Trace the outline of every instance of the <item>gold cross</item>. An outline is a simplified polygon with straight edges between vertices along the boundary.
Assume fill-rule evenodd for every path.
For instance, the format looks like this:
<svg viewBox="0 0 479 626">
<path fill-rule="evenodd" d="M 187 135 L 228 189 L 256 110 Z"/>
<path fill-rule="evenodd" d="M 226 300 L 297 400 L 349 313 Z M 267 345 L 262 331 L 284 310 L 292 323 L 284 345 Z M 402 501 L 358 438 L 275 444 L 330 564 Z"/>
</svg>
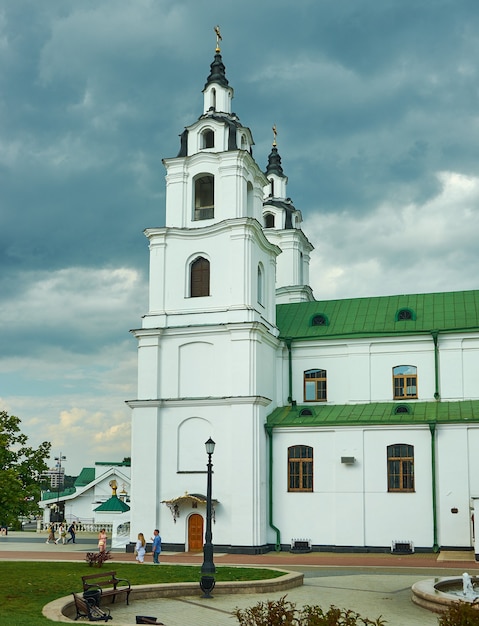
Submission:
<svg viewBox="0 0 479 626">
<path fill-rule="evenodd" d="M 274 138 L 273 143 L 273 147 L 276 147 L 277 143 L 276 141 L 277 133 L 276 125 L 273 125 L 272 129 L 273 131 Z"/>
<path fill-rule="evenodd" d="M 222 39 L 222 37 L 220 33 L 220 29 L 219 25 L 218 25 L 214 27 L 214 29 L 216 36 L 216 53 L 219 53 L 220 51 L 219 41 L 223 40 Z"/>
</svg>

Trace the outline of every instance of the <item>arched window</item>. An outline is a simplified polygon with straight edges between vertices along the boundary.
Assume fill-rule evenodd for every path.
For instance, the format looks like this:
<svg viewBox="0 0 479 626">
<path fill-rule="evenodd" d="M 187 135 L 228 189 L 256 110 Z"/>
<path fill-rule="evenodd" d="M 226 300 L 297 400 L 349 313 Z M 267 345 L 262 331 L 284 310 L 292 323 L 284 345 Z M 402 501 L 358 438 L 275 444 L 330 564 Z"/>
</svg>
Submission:
<svg viewBox="0 0 479 626">
<path fill-rule="evenodd" d="M 388 492 L 414 492 L 414 446 L 406 444 L 394 444 L 387 447 L 387 460 Z"/>
<path fill-rule="evenodd" d="M 267 213 L 266 215 L 265 213 L 264 220 L 265 228 L 274 228 L 275 224 L 275 218 L 273 214 L 269 213 Z"/>
<path fill-rule="evenodd" d="M 395 321 L 403 321 L 416 320 L 416 316 L 415 312 L 411 309 L 407 308 L 404 308 L 400 309 L 396 312 Z"/>
<path fill-rule="evenodd" d="M 311 320 L 311 326 L 327 326 L 329 323 L 327 316 L 323 314 L 315 314 Z"/>
<path fill-rule="evenodd" d="M 204 175 L 199 177 L 195 180 L 194 217 L 195 220 L 214 219 L 214 177 L 210 175 Z"/>
<path fill-rule="evenodd" d="M 274 180 L 272 177 L 270 180 L 269 178 L 271 192 L 271 196 L 274 197 Z"/>
<path fill-rule="evenodd" d="M 408 405 L 397 405 L 394 410 L 394 414 L 409 414 L 411 413 L 410 406 Z"/>
<path fill-rule="evenodd" d="M 246 187 L 247 211 L 247 215 L 248 217 L 252 217 L 255 215 L 255 211 L 254 207 L 255 203 L 254 192 L 253 186 L 250 181 L 248 181 Z"/>
<path fill-rule="evenodd" d="M 191 265 L 190 272 L 190 297 L 201 297 L 210 295 L 210 264 L 208 260 L 202 257 L 198 257 Z"/>
<path fill-rule="evenodd" d="M 393 389 L 394 399 L 417 398 L 417 367 L 410 365 L 402 365 L 393 367 Z"/>
<path fill-rule="evenodd" d="M 288 447 L 288 492 L 313 492 L 313 448 L 309 446 L 299 445 Z"/>
<path fill-rule="evenodd" d="M 205 129 L 202 134 L 201 137 L 201 147 L 202 149 L 207 148 L 213 148 L 215 144 L 215 135 L 213 130 L 209 129 Z"/>
<path fill-rule="evenodd" d="M 257 297 L 258 303 L 262 305 L 264 304 L 263 299 L 264 301 L 264 277 L 262 265 L 261 263 L 258 264 L 257 273 Z"/>
<path fill-rule="evenodd" d="M 304 372 L 304 402 L 315 402 L 320 401 L 325 402 L 327 399 L 327 374 L 326 370 L 318 369 L 312 369 Z"/>
</svg>

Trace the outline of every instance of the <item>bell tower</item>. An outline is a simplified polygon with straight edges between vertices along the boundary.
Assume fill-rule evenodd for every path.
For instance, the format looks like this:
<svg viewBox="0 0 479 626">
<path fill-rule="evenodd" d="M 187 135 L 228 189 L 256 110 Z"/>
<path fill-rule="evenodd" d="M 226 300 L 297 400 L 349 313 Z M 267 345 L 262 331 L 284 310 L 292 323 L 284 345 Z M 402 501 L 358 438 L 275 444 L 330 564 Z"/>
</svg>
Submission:
<svg viewBox="0 0 479 626">
<path fill-rule="evenodd" d="M 291 198 L 287 196 L 287 188 L 288 178 L 284 173 L 282 167 L 276 139 L 277 135 L 276 126 L 273 126 L 274 139 L 265 174 L 268 182 L 264 189 L 263 222 L 267 239 L 279 247 L 283 253 L 278 257 L 276 276 L 276 304 L 281 304 L 293 302 L 313 301 L 314 297 L 309 284 L 309 271 L 310 253 L 314 249 L 301 228 L 302 214 L 293 204 Z"/>
<path fill-rule="evenodd" d="M 131 538 L 146 528 L 161 528 L 164 541 L 176 550 L 190 549 L 188 521 L 192 514 L 190 500 L 184 494 L 205 494 L 206 485 L 204 443 L 210 436 L 216 443 L 214 462 L 214 497 L 218 502 L 216 509 L 215 544 L 231 549 L 259 551 L 267 542 L 266 447 L 264 424 L 276 394 L 276 353 L 278 349 L 275 288 L 276 260 L 281 250 L 263 231 L 263 189 L 269 182 L 253 158 L 253 136 L 231 109 L 233 90 L 228 83 L 220 49 L 218 28 L 215 54 L 203 92 L 203 111 L 198 119 L 182 131 L 178 156 L 162 160 L 166 169 L 166 226 L 145 229 L 150 251 L 149 307 L 139 329 L 132 331 L 138 342 L 138 397 L 128 403 L 132 410 L 132 501 Z M 195 513 L 204 519 L 205 509 L 200 496 Z M 174 517 L 166 503 L 177 502 Z M 195 517 L 195 529 L 201 520 Z"/>
</svg>

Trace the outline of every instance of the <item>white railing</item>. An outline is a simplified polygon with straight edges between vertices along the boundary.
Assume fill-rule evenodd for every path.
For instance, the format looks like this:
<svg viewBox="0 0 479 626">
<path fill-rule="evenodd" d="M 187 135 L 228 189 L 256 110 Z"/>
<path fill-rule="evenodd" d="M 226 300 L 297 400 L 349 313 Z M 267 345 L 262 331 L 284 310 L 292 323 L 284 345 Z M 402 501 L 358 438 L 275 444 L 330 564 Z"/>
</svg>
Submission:
<svg viewBox="0 0 479 626">
<path fill-rule="evenodd" d="M 109 523 L 100 523 L 76 521 L 76 533 L 97 533 L 104 528 L 106 532 L 111 534 L 113 528 L 113 524 Z M 39 527 L 37 527 L 37 532 L 49 531 L 50 526 L 54 526 L 53 527 L 56 532 L 59 526 L 60 526 L 60 522 L 49 523 L 41 522 Z M 67 530 L 70 524 L 68 523 L 65 525 Z"/>
</svg>

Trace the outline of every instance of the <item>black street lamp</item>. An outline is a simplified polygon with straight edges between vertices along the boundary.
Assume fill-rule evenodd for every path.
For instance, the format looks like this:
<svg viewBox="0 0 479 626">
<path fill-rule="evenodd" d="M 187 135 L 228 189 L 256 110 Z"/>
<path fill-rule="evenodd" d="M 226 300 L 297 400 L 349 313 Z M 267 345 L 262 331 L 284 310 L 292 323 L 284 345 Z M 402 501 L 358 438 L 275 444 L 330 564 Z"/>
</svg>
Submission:
<svg viewBox="0 0 479 626">
<path fill-rule="evenodd" d="M 212 597 L 210 594 L 215 585 L 215 580 L 213 575 L 216 571 L 213 559 L 212 528 L 211 529 L 212 517 L 212 463 L 211 458 L 214 452 L 215 447 L 215 443 L 210 436 L 205 445 L 208 457 L 207 470 L 207 491 L 206 514 L 206 524 L 205 541 L 203 550 L 204 554 L 204 560 L 201 569 L 202 576 L 200 586 L 204 593 L 204 597 Z"/>
<path fill-rule="evenodd" d="M 60 453 L 59 457 L 54 457 L 54 460 L 57 462 L 56 465 L 58 471 L 57 482 L 57 512 L 56 510 L 57 519 L 54 521 L 63 521 L 63 511 L 64 510 L 60 511 L 60 491 L 61 477 L 62 461 L 66 461 L 66 456 L 64 456 Z"/>
</svg>

